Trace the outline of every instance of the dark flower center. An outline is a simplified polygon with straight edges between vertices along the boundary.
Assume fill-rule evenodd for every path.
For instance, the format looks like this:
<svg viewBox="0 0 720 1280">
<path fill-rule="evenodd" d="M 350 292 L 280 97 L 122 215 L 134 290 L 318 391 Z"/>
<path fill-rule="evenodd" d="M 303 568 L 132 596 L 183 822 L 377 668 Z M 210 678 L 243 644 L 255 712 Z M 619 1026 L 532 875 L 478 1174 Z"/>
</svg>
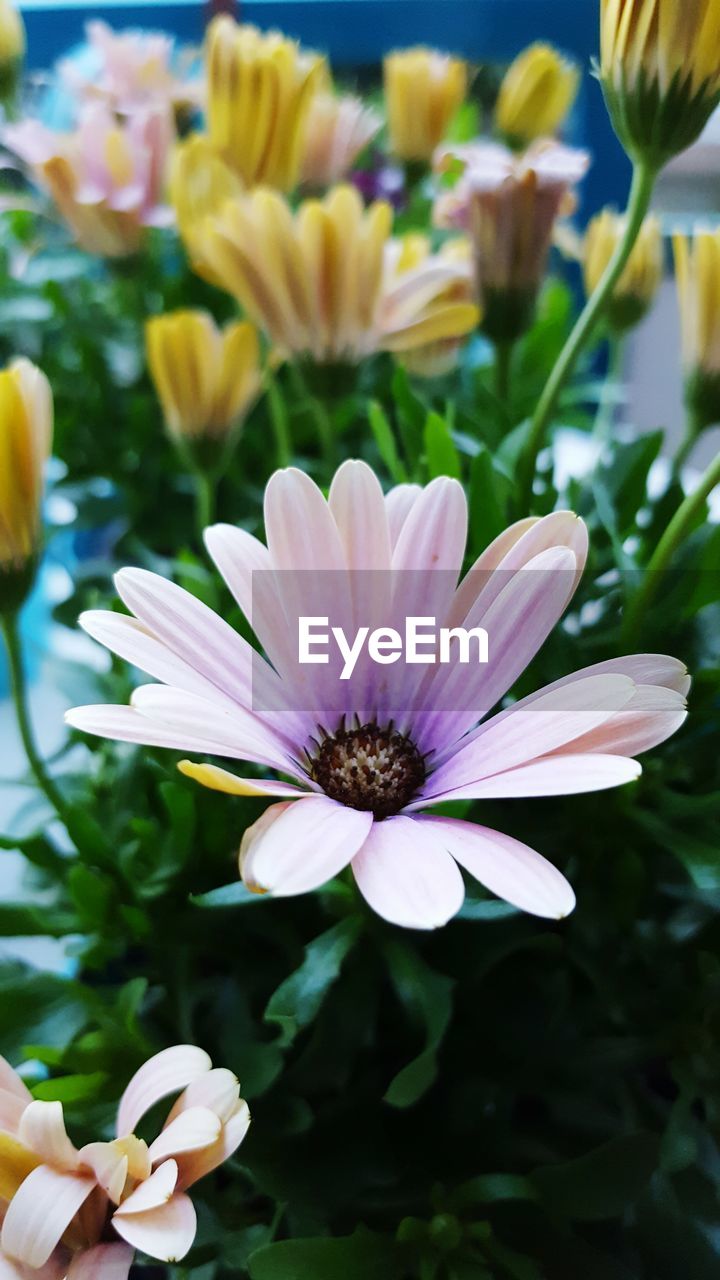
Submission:
<svg viewBox="0 0 720 1280">
<path fill-rule="evenodd" d="M 396 814 L 416 796 L 426 777 L 426 767 L 423 757 L 410 739 L 389 726 L 383 729 L 373 722 L 353 729 L 343 729 L 322 741 L 310 764 L 310 775 L 330 798 L 355 809 L 372 812 L 377 821 Z"/>
</svg>

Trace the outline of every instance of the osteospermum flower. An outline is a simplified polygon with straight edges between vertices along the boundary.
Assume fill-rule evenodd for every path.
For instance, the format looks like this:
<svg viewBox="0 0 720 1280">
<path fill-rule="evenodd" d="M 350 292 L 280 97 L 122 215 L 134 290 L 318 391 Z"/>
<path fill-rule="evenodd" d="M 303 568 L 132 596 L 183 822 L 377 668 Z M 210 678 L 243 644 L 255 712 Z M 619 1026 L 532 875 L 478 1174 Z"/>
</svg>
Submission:
<svg viewBox="0 0 720 1280">
<path fill-rule="evenodd" d="M 378 200 L 365 210 L 360 194 L 350 185 L 333 188 L 323 200 L 306 199 L 294 213 L 281 195 L 262 189 L 225 203 L 219 215 L 208 217 L 194 243 L 202 261 L 283 354 L 309 357 L 318 363 L 356 362 L 380 350 L 403 352 L 443 338 L 456 338 L 472 330 L 478 318 L 473 304 L 460 305 L 445 296 L 448 286 L 462 277 L 462 268 L 449 259 L 432 258 L 401 280 L 394 274 L 390 257 L 391 206 Z"/>
<path fill-rule="evenodd" d="M 300 165 L 300 181 L 307 187 L 324 188 L 340 181 L 347 176 L 359 155 L 379 131 L 382 121 L 379 113 L 364 104 L 363 100 L 350 94 L 339 95 L 331 92 L 319 92 L 312 96 L 304 129 Z"/>
<path fill-rule="evenodd" d="M 673 238 L 673 242 L 681 329 L 686 401 L 698 430 L 720 421 L 720 230 L 697 227 L 690 238 L 678 233 Z"/>
<path fill-rule="evenodd" d="M 200 106 L 204 94 L 200 78 L 189 79 L 177 73 L 173 65 L 174 43 L 171 38 L 160 33 L 136 30 L 114 31 L 106 22 L 95 20 L 86 23 L 86 39 L 90 49 L 92 73 L 75 59 L 66 59 L 60 66 L 61 75 L 70 89 L 84 97 L 102 100 L 114 111 L 129 115 L 140 109 L 157 106 L 180 110 Z"/>
<path fill-rule="evenodd" d="M 452 117 L 463 101 L 467 88 L 467 67 L 464 61 L 431 48 L 417 47 L 393 52 L 383 60 L 384 85 L 391 150 L 399 158 L 410 163 L 426 163 L 431 160 L 434 150 L 444 138 Z"/>
<path fill-rule="evenodd" d="M 413 273 L 423 274 L 429 263 L 453 262 L 457 274 L 448 284 L 438 302 L 438 306 L 456 305 L 461 316 L 467 314 L 467 307 L 473 307 L 478 323 L 481 315 L 474 307 L 472 257 L 470 242 L 467 237 L 455 237 L 445 242 L 436 255 L 432 253 L 430 238 L 420 233 L 409 233 L 392 241 L 387 252 L 387 275 L 399 284 L 412 278 Z M 402 362 L 409 372 L 419 377 L 437 377 L 448 373 L 457 366 L 465 335 L 431 341 L 402 355 Z"/>
<path fill-rule="evenodd" d="M 243 194 L 244 186 L 241 180 L 228 166 L 203 134 L 194 134 L 175 144 L 171 153 L 169 168 L 169 195 L 180 235 L 194 271 L 214 283 L 222 283 L 215 278 L 202 253 L 202 229 L 206 216 L 219 212 L 226 200 Z"/>
<path fill-rule="evenodd" d="M 0 372 L 0 611 L 11 607 L 23 598 L 32 576 L 32 565 L 37 555 L 40 538 L 40 512 L 44 479 L 44 468 L 51 449 L 53 429 L 53 404 L 51 390 L 47 379 L 40 369 L 24 358 L 18 358 Z"/>
<path fill-rule="evenodd" d="M 619 333 L 636 325 L 644 316 L 652 304 L 662 279 L 663 269 L 663 244 L 661 228 L 657 217 L 650 215 L 644 220 L 627 263 L 613 291 L 607 306 L 606 317 L 610 327 Z M 582 254 L 585 290 L 588 297 L 597 288 L 625 230 L 625 217 L 611 209 L 605 208 L 588 223 Z"/>
<path fill-rule="evenodd" d="M 75 133 L 58 135 L 33 119 L 5 127 L 3 138 L 7 146 L 30 165 L 39 184 L 48 191 L 81 247 L 91 253 L 110 258 L 129 256 L 139 249 L 147 227 L 169 225 L 173 215 L 163 200 L 168 155 L 175 129 L 168 111 L 155 109 L 139 112 L 123 125 L 102 103 L 86 105 Z"/>
<path fill-rule="evenodd" d="M 670 657 L 647 655 L 619 658 L 581 670 L 485 719 L 532 659 L 568 605 L 586 557 L 587 537 L 584 523 L 569 511 L 523 520 L 498 536 L 461 581 L 468 515 L 464 489 L 454 480 L 439 477 L 425 488 L 403 484 L 385 496 L 369 466 L 349 460 L 336 472 L 327 500 L 309 477 L 294 468 L 274 474 L 264 497 L 267 546 L 241 529 L 222 524 L 206 530 L 207 548 L 266 652 L 266 662 L 229 625 L 181 588 L 143 569 L 124 569 L 115 582 L 132 617 L 98 611 L 82 615 L 86 632 L 159 681 L 136 689 L 129 706 L 88 706 L 68 713 L 70 725 L 113 739 L 256 762 L 277 776 L 254 780 L 242 778 L 214 763 L 183 763 L 182 771 L 213 790 L 278 799 L 243 837 L 241 873 L 249 887 L 284 897 L 316 889 L 350 864 L 361 893 L 381 916 L 400 925 L 429 929 L 444 924 L 459 910 L 465 893 L 460 867 L 515 906 L 541 916 L 562 917 L 574 908 L 573 891 L 561 873 L 534 849 L 483 825 L 427 813 L 441 801 L 563 795 L 621 785 L 640 775 L 634 755 L 663 740 L 683 722 L 688 679 L 683 665 Z M 365 652 L 346 681 L 337 665 L 298 665 L 292 627 L 301 615 L 339 617 L 345 624 L 402 627 L 410 616 L 433 615 L 439 624 L 488 630 L 489 665 L 379 665 Z"/>
<path fill-rule="evenodd" d="M 576 66 L 564 58 L 550 45 L 537 41 L 521 52 L 508 69 L 502 81 L 495 109 L 495 126 L 512 145 L 525 146 L 537 139 L 555 134 L 566 118 L 575 100 L 579 83 L 579 74 Z"/>
<path fill-rule="evenodd" d="M 454 187 L 440 195 L 435 204 L 435 220 L 440 227 L 465 231 L 470 237 L 473 247 L 477 295 L 483 315 L 482 327 L 495 342 L 514 341 L 529 327 L 546 264 L 557 217 L 573 206 L 572 189 L 588 169 L 589 157 L 585 152 L 553 142 L 539 142 L 520 155 L 496 143 L 475 143 L 442 150 L 435 159 L 440 170 L 459 165 L 462 172 Z"/>
<path fill-rule="evenodd" d="M 61 1102 L 35 1101 L 18 1074 L 0 1057 L 0 1274 L 4 1280 L 94 1280 L 126 1280 L 136 1249 L 163 1262 L 181 1260 L 192 1246 L 196 1231 L 196 1216 L 187 1189 L 230 1157 L 245 1137 L 250 1121 L 247 1105 L 240 1097 L 237 1078 L 225 1068 L 213 1069 L 208 1055 L 194 1046 L 180 1045 L 157 1054 L 140 1068 L 125 1091 L 118 1112 L 115 1138 L 76 1148 L 67 1135 Z M 150 1145 L 135 1135 L 136 1127 L 155 1104 L 171 1095 L 178 1095 L 160 1133 Z"/>
</svg>

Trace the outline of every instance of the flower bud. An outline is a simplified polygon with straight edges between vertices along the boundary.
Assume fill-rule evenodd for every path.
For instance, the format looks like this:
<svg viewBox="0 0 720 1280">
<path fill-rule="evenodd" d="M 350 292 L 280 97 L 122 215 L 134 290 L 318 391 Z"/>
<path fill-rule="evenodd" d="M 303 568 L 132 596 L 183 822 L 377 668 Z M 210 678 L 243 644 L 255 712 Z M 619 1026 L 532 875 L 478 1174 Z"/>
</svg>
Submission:
<svg viewBox="0 0 720 1280">
<path fill-rule="evenodd" d="M 406 162 L 429 163 L 436 148 L 444 139 L 452 117 L 463 101 L 467 88 L 467 69 L 464 61 L 428 48 L 417 47 L 392 53 L 384 59 L 384 81 L 391 149 L 396 156 Z"/>
<path fill-rule="evenodd" d="M 19 70 L 25 51 L 25 29 L 23 20 L 18 8 L 11 0 L 0 0 L 0 98 L 6 98 L 14 93 Z"/>
<path fill-rule="evenodd" d="M 565 59 L 550 45 L 538 42 L 525 49 L 510 66 L 502 82 L 495 110 L 496 127 L 510 145 L 522 147 L 539 138 L 554 135 L 567 117 L 576 97 L 579 81 L 578 69 L 572 63 Z"/>
<path fill-rule="evenodd" d="M 31 583 L 40 541 L 44 465 L 50 453 L 53 427 L 53 406 L 50 386 L 44 374 L 28 360 L 19 357 L 0 372 L 0 611 L 15 609 L 22 601 Z"/>
<path fill-rule="evenodd" d="M 675 262 L 682 340 L 686 404 L 698 430 L 720 423 L 720 230 L 713 231 L 697 229 L 691 239 L 679 234 L 673 237 Z"/>
<path fill-rule="evenodd" d="M 696 141 L 720 98 L 720 0 L 601 0 L 601 82 L 614 128 L 629 157 L 658 168 Z"/>
<path fill-rule="evenodd" d="M 635 326 L 645 315 L 653 302 L 662 278 L 663 264 L 662 236 L 659 221 L 654 215 L 645 219 L 627 263 L 607 305 L 606 315 L 610 326 L 615 332 L 622 332 Z M 586 295 L 591 295 L 598 285 L 624 233 L 626 218 L 610 209 L 604 209 L 588 224 L 583 249 L 583 272 Z"/>
</svg>

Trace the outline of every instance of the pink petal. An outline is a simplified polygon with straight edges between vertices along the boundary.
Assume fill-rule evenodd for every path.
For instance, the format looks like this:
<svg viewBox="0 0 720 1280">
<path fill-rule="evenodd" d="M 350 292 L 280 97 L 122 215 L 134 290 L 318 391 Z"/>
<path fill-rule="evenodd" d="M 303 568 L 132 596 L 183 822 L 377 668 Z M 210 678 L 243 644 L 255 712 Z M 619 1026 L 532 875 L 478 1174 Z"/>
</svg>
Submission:
<svg viewBox="0 0 720 1280">
<path fill-rule="evenodd" d="M 247 1134 L 251 1118 L 247 1104 L 241 1099 L 235 1112 L 225 1123 L 219 1138 L 213 1145 L 201 1151 L 181 1156 L 178 1161 L 180 1169 L 180 1186 L 185 1188 L 193 1184 L 222 1164 L 233 1155 Z"/>
<path fill-rule="evenodd" d="M 18 1128 L 18 1140 L 29 1147 L 46 1162 L 74 1171 L 77 1166 L 78 1152 L 68 1137 L 65 1129 L 63 1107 L 59 1101 L 32 1101 L 26 1108 L 21 1118 Z"/>
<path fill-rule="evenodd" d="M 160 1207 L 168 1202 L 175 1191 L 178 1179 L 178 1166 L 175 1160 L 169 1159 L 163 1162 L 146 1180 L 142 1181 L 127 1199 L 116 1210 L 113 1220 L 130 1214 L 143 1213 Z"/>
<path fill-rule="evenodd" d="M 252 577 L 255 571 L 269 572 L 273 566 L 269 551 L 260 541 L 243 529 L 226 524 L 217 524 L 204 530 L 204 539 L 208 552 L 229 589 L 250 625 L 254 627 Z"/>
<path fill-rule="evenodd" d="M 575 901 L 573 890 L 563 875 L 536 851 L 515 839 L 491 829 L 460 820 L 430 816 L 420 820 L 429 826 L 451 855 L 476 879 L 493 893 L 522 910 L 546 918 L 564 918 L 574 909 Z"/>
<path fill-rule="evenodd" d="M 561 754 L 546 757 L 516 768 L 443 793 L 432 800 L 423 799 L 413 802 L 408 809 L 421 809 L 431 803 L 461 798 L 494 799 L 568 795 L 608 789 L 635 780 L 643 770 L 637 761 L 622 756 L 588 753 L 583 755 Z"/>
<path fill-rule="evenodd" d="M 264 827 L 246 846 L 242 860 L 242 876 L 248 887 L 267 891 L 279 896 L 290 896 L 310 891 L 326 883 L 346 866 L 363 843 L 372 826 L 372 814 L 345 807 L 324 796 L 313 796 L 300 803 L 271 807 L 279 812 L 269 822 L 266 810 Z"/>
<path fill-rule="evenodd" d="M 182 751 L 195 751 L 200 754 L 221 754 L 239 759 L 244 757 L 212 741 L 170 728 L 167 724 L 154 721 L 131 706 L 103 704 L 75 707 L 65 714 L 66 723 L 80 731 L 118 741 Z"/>
<path fill-rule="evenodd" d="M 22 1115 L 28 1104 L 15 1093 L 0 1088 L 0 1132 L 15 1134 Z"/>
<path fill-rule="evenodd" d="M 133 1133 L 142 1117 L 160 1100 L 184 1089 L 193 1081 L 212 1069 L 212 1061 L 204 1051 L 192 1045 L 178 1045 L 160 1052 L 145 1063 L 133 1077 L 126 1089 L 120 1103 L 117 1121 L 117 1137 L 124 1137 Z"/>
<path fill-rule="evenodd" d="M 69 1267 L 66 1280 L 127 1280 L 134 1256 L 134 1250 L 128 1245 L 118 1244 L 101 1244 L 76 1254 Z"/>
<path fill-rule="evenodd" d="M 623 674 L 634 680 L 636 684 L 665 687 L 685 696 L 689 693 L 691 682 L 685 664 L 674 658 L 665 655 L 651 654 L 636 654 L 609 659 L 579 670 L 549 685 L 546 689 L 552 689 L 590 675 L 601 674 Z"/>
<path fill-rule="evenodd" d="M 344 550 L 347 565 L 350 570 L 369 570 L 386 571 L 390 569 L 391 549 L 385 502 L 380 484 L 375 474 L 365 462 L 347 459 L 336 472 L 329 491 L 328 505 L 336 523 Z"/>
<path fill-rule="evenodd" d="M 217 1140 L 221 1132 L 222 1124 L 218 1116 L 207 1107 L 194 1107 L 180 1113 L 161 1133 L 149 1148 L 150 1159 L 153 1164 L 178 1154 L 199 1150 L 211 1145 Z"/>
<path fill-rule="evenodd" d="M 637 688 L 627 676 L 600 675 L 590 677 L 548 692 L 522 708 L 512 707 L 489 721 L 467 746 L 462 747 L 431 776 L 424 790 L 425 798 L 444 795 L 472 785 L 482 779 L 499 774 L 565 747 L 602 726 L 621 708 L 629 705 Z"/>
<path fill-rule="evenodd" d="M 122 600 L 135 616 L 175 653 L 235 702 L 248 708 L 251 704 L 253 651 L 248 643 L 215 613 L 188 592 L 158 575 L 145 570 L 128 568 L 118 572 L 115 577 L 116 588 Z"/>
<path fill-rule="evenodd" d="M 414 484 L 399 484 L 389 491 L 385 498 L 385 505 L 391 544 L 393 551 L 397 543 L 400 533 L 409 513 L 417 499 L 422 492 L 421 486 Z"/>
<path fill-rule="evenodd" d="M 74 1217 L 96 1186 L 94 1179 L 60 1172 L 46 1165 L 41 1165 L 32 1171 L 21 1185 L 9 1205 L 3 1226 L 0 1242 L 3 1251 L 11 1257 L 36 1268 L 43 1266 L 48 1260 Z"/>
<path fill-rule="evenodd" d="M 464 886 L 461 874 L 440 840 L 436 839 L 427 824 L 401 815 L 374 824 L 366 842 L 352 860 L 352 867 L 359 889 L 373 910 L 389 922 L 411 928 L 431 929 L 444 925 L 460 908 L 464 899 Z"/>
<path fill-rule="evenodd" d="M 688 716 L 684 697 L 673 690 L 659 686 L 640 686 L 627 706 L 610 717 L 604 724 L 574 740 L 568 748 L 560 748 L 559 751 L 571 750 L 573 754 L 584 752 L 601 752 L 609 754 L 633 756 L 657 746 L 677 731 Z"/>
<path fill-rule="evenodd" d="M 176 1116 L 193 1107 L 209 1108 L 224 1124 L 234 1114 L 240 1101 L 238 1080 L 234 1073 L 226 1068 L 215 1068 L 192 1082 L 176 1101 L 168 1117 L 167 1124 L 174 1120 Z"/>
<path fill-rule="evenodd" d="M 138 687 L 132 694 L 131 706 L 152 722 L 166 725 L 176 735 L 186 735 L 186 739 L 199 740 L 204 736 L 213 743 L 215 754 L 235 756 L 286 771 L 293 768 L 292 762 L 279 738 L 250 712 L 239 706 L 231 712 L 198 696 L 162 685 L 146 684 Z"/>
<path fill-rule="evenodd" d="M 337 527 L 321 491 L 305 473 L 295 468 L 274 472 L 267 485 L 265 492 L 265 524 L 268 546 L 274 567 L 281 570 L 308 570 L 314 573 L 324 570 L 341 570 L 345 568 L 345 559 Z"/>
<path fill-rule="evenodd" d="M 32 1095 L 22 1079 L 5 1058 L 0 1055 L 0 1090 L 13 1094 L 20 1100 L 26 1104 L 32 1101 Z"/>
<path fill-rule="evenodd" d="M 181 1193 L 173 1196 L 166 1204 L 143 1213 L 113 1218 L 113 1225 L 118 1234 L 129 1244 L 151 1257 L 161 1261 L 174 1262 L 182 1260 L 190 1249 L 195 1237 L 197 1226 L 196 1215 L 191 1200 Z"/>
<path fill-rule="evenodd" d="M 78 1152 L 78 1165 L 81 1170 L 91 1170 L 99 1185 L 116 1205 L 120 1201 L 127 1177 L 129 1160 L 127 1156 L 110 1142 L 95 1142 L 85 1146 Z"/>
<path fill-rule="evenodd" d="M 452 574 L 459 573 L 464 556 L 467 533 L 467 502 L 461 485 L 453 479 L 438 477 L 423 490 L 412 505 L 404 522 L 394 549 L 392 567 L 396 570 L 444 570 Z"/>
</svg>

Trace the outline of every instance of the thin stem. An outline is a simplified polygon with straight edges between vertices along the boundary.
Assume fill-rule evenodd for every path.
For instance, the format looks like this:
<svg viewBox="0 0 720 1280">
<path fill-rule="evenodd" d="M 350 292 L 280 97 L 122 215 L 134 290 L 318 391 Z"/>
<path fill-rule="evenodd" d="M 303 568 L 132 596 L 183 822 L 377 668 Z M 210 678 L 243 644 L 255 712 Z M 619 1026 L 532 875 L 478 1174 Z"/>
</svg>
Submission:
<svg viewBox="0 0 720 1280">
<path fill-rule="evenodd" d="M 602 385 L 602 391 L 598 401 L 598 406 L 593 431 L 594 438 L 601 446 L 609 442 L 614 424 L 617 404 L 615 393 L 617 386 L 621 379 L 624 353 L 624 340 L 618 333 L 611 333 L 608 338 L 608 362 L 606 375 Z"/>
<path fill-rule="evenodd" d="M 510 401 L 510 379 L 514 344 L 510 342 L 499 342 L 495 344 L 494 363 L 495 389 L 497 397 L 503 404 L 508 405 Z"/>
<path fill-rule="evenodd" d="M 69 813 L 62 796 L 47 772 L 36 745 L 28 707 L 27 688 L 22 658 L 21 645 L 16 613 L 3 613 L 0 617 L 0 622 L 8 656 L 12 696 L 20 737 L 32 773 L 38 785 L 65 825 L 69 827 Z"/>
<path fill-rule="evenodd" d="M 659 541 L 651 557 L 641 586 L 630 602 L 626 612 L 624 630 L 626 639 L 634 634 L 642 614 L 652 601 L 659 585 L 661 576 L 667 569 L 675 553 L 685 539 L 697 515 L 708 497 L 720 482 L 720 452 L 705 470 L 697 488 L 684 498 Z"/>
<path fill-rule="evenodd" d="M 556 407 L 559 396 L 606 305 L 631 253 L 649 207 L 657 171 L 642 160 L 635 163 L 626 214 L 625 231 L 595 290 L 589 298 L 561 352 L 540 398 L 532 419 L 525 453 L 521 461 L 518 478 L 520 508 L 523 515 L 530 507 L 538 455 L 544 443 L 546 431 Z"/>
<path fill-rule="evenodd" d="M 275 459 L 277 468 L 285 468 L 291 463 L 291 439 L 288 414 L 284 398 L 276 380 L 272 374 L 268 374 L 267 383 L 267 395 L 275 446 Z"/>
<path fill-rule="evenodd" d="M 702 431 L 701 423 L 698 417 L 692 410 L 688 410 L 685 432 L 678 449 L 674 457 L 672 466 L 674 478 L 679 478 L 681 471 L 693 449 Z"/>
<path fill-rule="evenodd" d="M 199 544 L 202 548 L 204 530 L 213 523 L 214 519 L 216 500 L 216 477 L 208 470 L 198 468 L 194 471 L 195 487 L 195 506 L 196 528 Z"/>
</svg>

